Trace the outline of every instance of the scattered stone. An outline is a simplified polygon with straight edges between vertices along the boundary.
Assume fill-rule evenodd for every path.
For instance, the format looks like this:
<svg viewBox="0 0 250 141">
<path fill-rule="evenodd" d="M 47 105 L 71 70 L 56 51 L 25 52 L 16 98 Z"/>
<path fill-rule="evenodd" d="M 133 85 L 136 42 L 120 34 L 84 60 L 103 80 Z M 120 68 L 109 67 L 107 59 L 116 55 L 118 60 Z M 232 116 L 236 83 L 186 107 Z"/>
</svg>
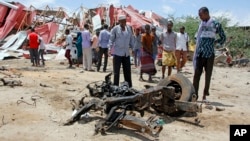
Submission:
<svg viewBox="0 0 250 141">
<path fill-rule="evenodd" d="M 216 111 L 224 111 L 226 109 L 224 108 L 216 107 Z"/>
<path fill-rule="evenodd" d="M 213 109 L 213 106 L 211 105 L 206 105 L 205 108 L 211 110 Z"/>
<path fill-rule="evenodd" d="M 62 84 L 65 84 L 69 85 L 71 84 L 66 81 L 63 81 Z"/>
<path fill-rule="evenodd" d="M 8 70 L 5 66 L 1 66 L 0 69 L 2 71 L 7 71 Z"/>
<path fill-rule="evenodd" d="M 40 86 L 43 87 L 50 87 L 50 88 L 52 87 L 45 84 L 40 83 Z"/>
<path fill-rule="evenodd" d="M 1 78 L 0 81 L 2 81 L 3 85 L 6 86 L 14 87 L 15 86 L 22 86 L 22 81 L 18 80 L 6 80 L 3 78 Z"/>
<path fill-rule="evenodd" d="M 249 85 L 250 83 L 248 82 L 247 81 L 246 85 Z"/>
<path fill-rule="evenodd" d="M 199 124 L 200 123 L 200 119 L 199 118 L 195 118 L 194 122 L 195 120 L 195 124 Z"/>
</svg>

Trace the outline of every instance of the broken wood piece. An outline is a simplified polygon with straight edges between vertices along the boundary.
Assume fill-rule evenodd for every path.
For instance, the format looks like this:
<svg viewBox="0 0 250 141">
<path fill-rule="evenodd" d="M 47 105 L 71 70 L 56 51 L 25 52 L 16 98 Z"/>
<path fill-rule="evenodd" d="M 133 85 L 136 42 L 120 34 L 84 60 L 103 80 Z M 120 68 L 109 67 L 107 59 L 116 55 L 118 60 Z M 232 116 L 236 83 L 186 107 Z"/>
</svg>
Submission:
<svg viewBox="0 0 250 141">
<path fill-rule="evenodd" d="M 226 108 L 216 107 L 216 111 L 224 111 L 225 109 Z"/>
<path fill-rule="evenodd" d="M 8 86 L 12 87 L 17 86 L 22 86 L 22 82 L 19 80 L 6 80 L 3 78 L 1 78 L 0 81 L 2 81 L 4 86 Z"/>
<path fill-rule="evenodd" d="M 0 69 L 2 71 L 8 71 L 8 70 L 5 66 L 1 66 Z"/>
<path fill-rule="evenodd" d="M 52 88 L 52 87 L 45 84 L 40 83 L 40 86 L 43 87 L 47 87 Z"/>
<path fill-rule="evenodd" d="M 63 81 L 62 84 L 65 84 L 69 85 L 71 84 L 66 81 Z"/>
</svg>

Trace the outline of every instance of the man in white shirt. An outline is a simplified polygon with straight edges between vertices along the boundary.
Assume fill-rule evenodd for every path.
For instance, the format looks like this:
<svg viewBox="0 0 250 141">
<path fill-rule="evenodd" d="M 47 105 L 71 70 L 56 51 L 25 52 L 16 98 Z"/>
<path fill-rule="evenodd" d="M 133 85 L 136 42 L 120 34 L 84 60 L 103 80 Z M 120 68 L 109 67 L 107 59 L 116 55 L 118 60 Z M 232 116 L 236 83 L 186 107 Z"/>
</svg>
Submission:
<svg viewBox="0 0 250 141">
<path fill-rule="evenodd" d="M 65 30 L 66 38 L 66 43 L 65 47 L 66 49 L 65 56 L 68 60 L 69 62 L 69 68 L 72 68 L 73 63 L 71 59 L 71 54 L 70 54 L 72 47 L 73 39 L 71 35 L 70 36 L 70 32 L 69 29 L 67 29 Z"/>
<path fill-rule="evenodd" d="M 39 55 L 41 58 L 39 60 L 41 59 L 43 67 L 45 64 L 44 54 L 46 47 L 43 39 L 40 35 L 39 37 L 40 44 L 39 47 L 39 52 L 38 50 Z"/>
<path fill-rule="evenodd" d="M 189 48 L 188 50 L 189 45 L 188 44 L 189 38 L 187 33 L 185 33 L 185 28 L 186 27 L 182 26 L 179 33 L 177 33 L 176 44 L 176 49 L 175 53 L 177 61 L 177 72 L 180 72 L 185 65 L 185 64 L 187 61 L 187 55 Z"/>
</svg>

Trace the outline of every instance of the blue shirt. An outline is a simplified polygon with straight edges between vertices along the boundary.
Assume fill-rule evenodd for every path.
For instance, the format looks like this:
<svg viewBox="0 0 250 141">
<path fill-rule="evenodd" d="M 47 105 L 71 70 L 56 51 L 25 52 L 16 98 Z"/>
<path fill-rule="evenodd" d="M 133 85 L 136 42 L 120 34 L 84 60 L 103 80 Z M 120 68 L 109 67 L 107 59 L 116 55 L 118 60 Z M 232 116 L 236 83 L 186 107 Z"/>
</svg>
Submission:
<svg viewBox="0 0 250 141">
<path fill-rule="evenodd" d="M 113 50 L 114 50 L 113 54 L 119 56 L 130 56 L 129 47 L 134 48 L 134 44 L 133 37 L 132 29 L 131 28 L 127 26 L 125 27 L 125 31 L 122 31 L 122 29 L 120 25 L 117 25 L 111 30 L 111 34 L 108 47 L 112 47 L 113 45 Z"/>
<path fill-rule="evenodd" d="M 134 35 L 134 46 L 133 50 L 141 49 L 142 45 L 141 38 L 141 34 L 137 35 Z"/>
<path fill-rule="evenodd" d="M 82 33 L 82 48 L 90 48 L 91 46 L 91 35 L 89 31 L 88 30 L 84 30 Z"/>
<path fill-rule="evenodd" d="M 99 43 L 100 47 L 104 48 L 108 48 L 109 38 L 110 40 L 110 35 L 109 31 L 108 31 L 105 29 L 101 31 L 99 35 Z"/>
</svg>

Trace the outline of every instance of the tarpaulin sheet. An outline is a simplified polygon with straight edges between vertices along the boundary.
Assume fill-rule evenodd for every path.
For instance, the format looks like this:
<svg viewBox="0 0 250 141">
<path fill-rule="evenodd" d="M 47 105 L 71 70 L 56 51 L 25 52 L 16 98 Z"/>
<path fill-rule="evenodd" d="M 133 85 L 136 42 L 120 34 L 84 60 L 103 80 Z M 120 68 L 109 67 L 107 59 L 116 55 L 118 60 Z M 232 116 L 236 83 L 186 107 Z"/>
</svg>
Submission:
<svg viewBox="0 0 250 141">
<path fill-rule="evenodd" d="M 102 24 L 101 26 L 101 19 L 99 15 L 98 14 L 92 18 L 93 27 L 93 31 L 94 30 L 101 28 Z"/>
<path fill-rule="evenodd" d="M 25 7 L 22 5 L 18 3 L 14 4 L 19 7 L 18 8 L 17 10 L 11 9 L 6 19 L 6 21 L 4 25 L 0 28 L 0 40 L 3 40 L 9 33 L 14 27 L 16 23 L 16 21 L 18 17 L 22 11 Z"/>
<path fill-rule="evenodd" d="M 16 22 L 17 22 L 14 28 L 17 30 L 22 29 L 23 29 L 24 26 L 31 25 L 35 16 L 36 16 L 36 13 L 33 9 L 32 11 L 28 10 L 23 10 L 19 17 L 17 18 Z"/>
<path fill-rule="evenodd" d="M 40 35 L 43 39 L 46 44 L 50 43 L 50 42 L 52 39 L 56 34 L 59 28 L 59 25 L 56 23 L 50 22 L 35 28 L 35 31 L 40 34 Z"/>
<path fill-rule="evenodd" d="M 0 27 L 3 25 L 4 19 L 5 18 L 8 11 L 8 7 L 0 4 L 0 14 L 1 12 L 0 17 Z"/>
<path fill-rule="evenodd" d="M 25 31 L 21 31 L 19 32 L 13 36 L 9 39 L 8 40 L 7 42 L 0 47 L 0 49 L 16 50 L 20 48 L 27 37 L 27 32 Z"/>
<path fill-rule="evenodd" d="M 137 28 L 141 27 L 142 26 L 147 24 L 151 24 L 151 22 L 145 17 L 144 17 L 138 13 L 135 13 L 137 12 L 131 10 L 131 9 L 124 8 L 123 10 L 126 14 L 127 13 L 128 16 L 131 17 L 130 24 L 132 27 Z"/>
</svg>

